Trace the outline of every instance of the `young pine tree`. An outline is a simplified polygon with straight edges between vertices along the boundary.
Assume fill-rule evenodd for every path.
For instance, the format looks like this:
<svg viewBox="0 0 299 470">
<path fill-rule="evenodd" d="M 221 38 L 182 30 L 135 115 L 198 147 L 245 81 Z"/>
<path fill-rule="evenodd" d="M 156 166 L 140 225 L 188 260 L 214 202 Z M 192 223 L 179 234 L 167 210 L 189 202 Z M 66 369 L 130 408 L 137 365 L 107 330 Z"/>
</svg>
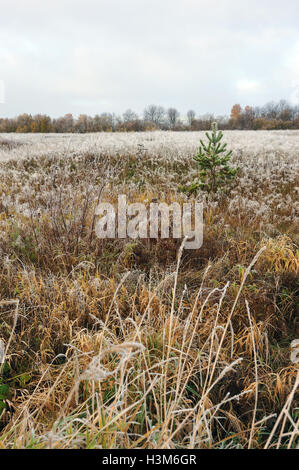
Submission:
<svg viewBox="0 0 299 470">
<path fill-rule="evenodd" d="M 216 122 L 212 124 L 211 135 L 207 131 L 206 135 L 208 139 L 208 143 L 206 144 L 201 140 L 198 154 L 192 158 L 197 161 L 199 168 L 199 182 L 196 183 L 197 188 L 205 189 L 209 192 L 216 192 L 221 187 L 226 185 L 232 179 L 236 176 L 238 169 L 234 169 L 229 166 L 229 161 L 233 151 L 227 151 L 227 143 L 221 143 L 223 136 L 222 131 L 218 131 L 217 123 Z"/>
</svg>

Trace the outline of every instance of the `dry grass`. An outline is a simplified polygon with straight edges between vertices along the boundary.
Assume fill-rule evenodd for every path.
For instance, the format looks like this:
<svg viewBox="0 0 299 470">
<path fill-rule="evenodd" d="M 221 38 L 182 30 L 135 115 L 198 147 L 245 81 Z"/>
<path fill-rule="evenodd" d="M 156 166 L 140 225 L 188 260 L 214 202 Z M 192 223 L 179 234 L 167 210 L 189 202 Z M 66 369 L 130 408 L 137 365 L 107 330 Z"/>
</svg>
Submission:
<svg viewBox="0 0 299 470">
<path fill-rule="evenodd" d="M 291 154 L 283 159 L 281 152 L 250 160 L 247 153 L 235 155 L 235 163 L 242 167 L 239 177 L 227 194 L 212 196 L 199 195 L 205 199 L 205 226 L 203 247 L 199 250 L 187 251 L 172 240 L 98 240 L 94 233 L 94 212 L 98 199 L 116 201 L 118 193 L 125 193 L 130 201 L 184 201 L 188 198 L 177 189 L 195 174 L 196 169 L 190 161 L 188 152 L 177 155 L 147 153 L 140 150 L 123 155 L 80 148 L 78 152 L 63 152 L 9 160 L 1 163 L 0 238 L 0 290 L 0 337 L 6 344 L 6 358 L 0 374 L 0 398 L 1 416 L 0 447 L 5 448 L 248 448 L 295 447 L 298 443 L 298 367 L 290 361 L 292 340 L 298 338 L 297 296 L 298 256 L 296 227 L 298 223 L 298 165 Z"/>
</svg>

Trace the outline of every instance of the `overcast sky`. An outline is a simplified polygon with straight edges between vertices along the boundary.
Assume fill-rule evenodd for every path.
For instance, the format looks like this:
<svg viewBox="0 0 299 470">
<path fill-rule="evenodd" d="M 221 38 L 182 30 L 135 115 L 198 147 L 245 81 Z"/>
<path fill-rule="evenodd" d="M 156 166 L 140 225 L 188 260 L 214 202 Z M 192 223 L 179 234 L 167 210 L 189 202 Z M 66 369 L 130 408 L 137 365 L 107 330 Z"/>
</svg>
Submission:
<svg viewBox="0 0 299 470">
<path fill-rule="evenodd" d="M 64 0 L 0 0 L 0 101 L 5 86 L 5 102 L 0 105 L 0 116 L 14 116 L 21 113 L 45 113 L 56 116 L 71 112 L 75 115 L 86 113 L 92 115 L 106 111 L 120 113 L 129 108 L 141 113 L 146 105 L 151 103 L 177 107 L 183 115 L 190 108 L 200 113 L 228 114 L 233 103 L 259 105 L 282 98 L 299 104 L 299 0 Z"/>
</svg>

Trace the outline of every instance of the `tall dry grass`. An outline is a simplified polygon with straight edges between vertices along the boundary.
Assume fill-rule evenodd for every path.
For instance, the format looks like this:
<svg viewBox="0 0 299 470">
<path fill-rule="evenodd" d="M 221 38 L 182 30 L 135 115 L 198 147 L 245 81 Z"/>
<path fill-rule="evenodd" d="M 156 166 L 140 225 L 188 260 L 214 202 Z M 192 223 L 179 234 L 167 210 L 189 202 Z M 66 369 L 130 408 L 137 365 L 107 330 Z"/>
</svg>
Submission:
<svg viewBox="0 0 299 470">
<path fill-rule="evenodd" d="M 238 155 L 235 162 L 243 166 L 239 177 L 227 193 L 204 198 L 205 214 L 204 244 L 200 250 L 186 251 L 181 240 L 179 245 L 173 240 L 98 240 L 94 234 L 95 208 L 99 200 L 117 201 L 117 194 L 125 193 L 131 201 L 186 201 L 187 197 L 176 188 L 194 172 L 187 157 L 173 158 L 144 154 L 121 155 L 116 153 L 100 154 L 89 150 L 10 160 L 1 164 L 0 237 L 0 290 L 0 337 L 6 345 L 5 360 L 0 372 L 1 448 L 12 448 L 294 448 L 298 443 L 298 366 L 291 361 L 291 342 L 298 337 L 297 296 L 298 256 L 296 223 L 298 173 L 289 171 L 279 155 L 257 170 L 258 161 L 249 165 L 247 155 Z"/>
</svg>

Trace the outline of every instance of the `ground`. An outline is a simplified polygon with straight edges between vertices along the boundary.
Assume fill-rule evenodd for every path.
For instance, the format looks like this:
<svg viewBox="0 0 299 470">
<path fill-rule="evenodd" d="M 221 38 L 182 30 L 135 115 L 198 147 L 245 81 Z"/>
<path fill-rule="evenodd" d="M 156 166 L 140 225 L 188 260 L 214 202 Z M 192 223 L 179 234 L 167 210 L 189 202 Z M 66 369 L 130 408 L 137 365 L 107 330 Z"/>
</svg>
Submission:
<svg viewBox="0 0 299 470">
<path fill-rule="evenodd" d="M 254 132 L 234 131 L 224 133 L 224 139 L 233 151 L 232 165 L 241 169 L 230 186 L 215 194 L 200 193 L 189 195 L 182 190 L 196 179 L 197 167 L 192 159 L 205 133 L 159 132 L 146 133 L 71 135 L 0 135 L 0 254 L 1 258 L 0 277 L 0 338 L 7 347 L 0 377 L 0 446 L 4 448 L 227 448 L 295 447 L 298 442 L 298 366 L 291 359 L 291 342 L 298 338 L 298 209 L 299 131 Z M 118 194 L 126 194 L 129 202 L 187 202 L 202 201 L 204 205 L 204 239 L 199 250 L 184 250 L 176 240 L 99 240 L 95 234 L 95 209 L 99 201 L 116 202 Z"/>
</svg>

